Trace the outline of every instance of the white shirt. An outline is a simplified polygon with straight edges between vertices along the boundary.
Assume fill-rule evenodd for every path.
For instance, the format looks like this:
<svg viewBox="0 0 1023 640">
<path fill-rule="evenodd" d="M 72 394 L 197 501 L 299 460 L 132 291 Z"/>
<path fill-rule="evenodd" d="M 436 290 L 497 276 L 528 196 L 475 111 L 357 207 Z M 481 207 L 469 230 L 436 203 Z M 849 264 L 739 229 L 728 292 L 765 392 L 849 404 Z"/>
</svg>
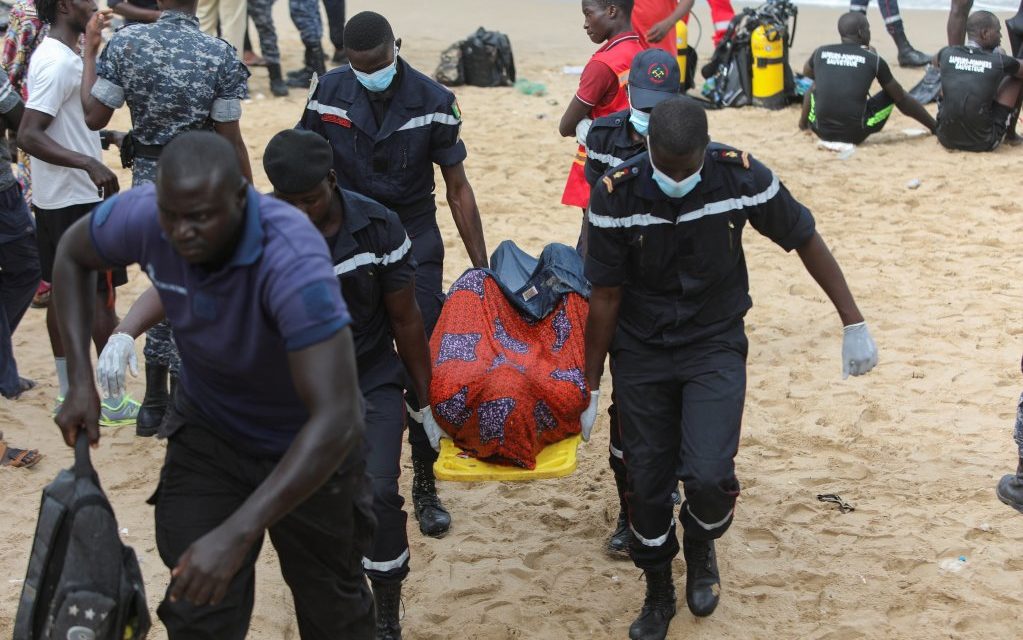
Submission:
<svg viewBox="0 0 1023 640">
<path fill-rule="evenodd" d="M 27 85 L 30 98 L 24 108 L 46 113 L 54 118 L 45 131 L 59 146 L 100 160 L 102 152 L 99 132 L 91 131 L 86 124 L 80 96 L 80 88 L 83 69 L 82 59 L 63 43 L 53 37 L 46 37 L 33 53 L 29 67 Z M 33 196 L 33 204 L 40 209 L 58 209 L 70 206 L 97 202 L 101 200 L 96 187 L 85 170 L 53 165 L 33 156 L 31 165 Z"/>
</svg>

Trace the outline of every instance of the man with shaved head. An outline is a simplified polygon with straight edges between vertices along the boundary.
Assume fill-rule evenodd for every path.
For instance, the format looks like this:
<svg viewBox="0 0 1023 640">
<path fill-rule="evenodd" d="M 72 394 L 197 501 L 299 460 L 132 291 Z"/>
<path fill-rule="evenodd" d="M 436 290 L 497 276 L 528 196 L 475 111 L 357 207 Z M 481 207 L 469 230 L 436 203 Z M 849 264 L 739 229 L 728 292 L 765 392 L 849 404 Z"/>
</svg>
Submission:
<svg viewBox="0 0 1023 640">
<path fill-rule="evenodd" d="M 841 43 L 819 47 L 805 64 L 804 75 L 815 80 L 814 86 L 805 94 L 803 110 L 799 125 L 801 129 L 811 128 L 822 140 L 857 144 L 883 128 L 894 108 L 917 120 L 933 133 L 936 125 L 934 119 L 921 104 L 908 94 L 893 76 L 888 65 L 870 45 L 871 34 L 868 20 L 863 13 L 849 12 L 839 18 L 838 27 Z M 867 96 L 875 78 L 883 90 L 871 97 Z"/>
<path fill-rule="evenodd" d="M 1004 139 L 1017 140 L 1015 123 L 1023 86 L 1023 67 L 1020 60 L 1001 52 L 1001 25 L 996 16 L 988 11 L 975 11 L 966 22 L 966 44 L 944 47 L 935 57 L 941 74 L 941 91 L 937 121 L 937 136 L 942 145 L 950 149 L 969 151 L 990 151 L 996 149 Z"/>
<path fill-rule="evenodd" d="M 267 531 L 294 599 L 302 640 L 373 637 L 373 605 L 361 563 L 373 536 L 372 500 L 365 474 L 362 410 L 349 314 L 336 281 L 325 242 L 308 218 L 285 203 L 257 193 L 244 179 L 233 145 L 213 132 L 190 132 L 167 144 L 159 161 L 156 183 L 135 188 L 107 201 L 68 230 L 59 248 L 54 271 L 61 328 L 67 344 L 70 388 L 57 420 L 68 446 L 81 436 L 98 445 L 99 400 L 92 380 L 88 343 L 94 271 L 137 263 L 148 273 L 156 291 L 139 323 L 148 325 L 166 316 L 174 331 L 182 362 L 178 391 L 160 435 L 169 439 L 165 461 L 154 496 L 157 547 L 172 579 L 158 613 L 171 639 L 213 638 L 242 640 L 248 629 L 254 598 L 254 566 Z"/>
</svg>

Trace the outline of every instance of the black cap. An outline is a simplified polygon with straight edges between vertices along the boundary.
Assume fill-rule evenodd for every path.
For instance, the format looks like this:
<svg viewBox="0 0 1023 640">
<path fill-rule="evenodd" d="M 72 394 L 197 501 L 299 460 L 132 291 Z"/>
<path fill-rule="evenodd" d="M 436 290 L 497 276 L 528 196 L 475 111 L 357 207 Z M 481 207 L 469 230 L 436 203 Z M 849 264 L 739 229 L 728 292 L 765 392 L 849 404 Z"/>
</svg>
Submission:
<svg viewBox="0 0 1023 640">
<path fill-rule="evenodd" d="M 631 106 L 636 109 L 649 110 L 662 101 L 680 93 L 681 77 L 676 57 L 661 48 L 652 48 L 641 51 L 634 57 L 631 67 L 629 79 L 629 94 Z"/>
<path fill-rule="evenodd" d="M 263 163 L 265 173 L 276 191 L 288 194 L 298 194 L 310 191 L 328 176 L 333 164 L 333 153 L 330 143 L 320 135 L 308 130 L 289 129 L 280 132 L 271 139 L 264 152 Z"/>
</svg>

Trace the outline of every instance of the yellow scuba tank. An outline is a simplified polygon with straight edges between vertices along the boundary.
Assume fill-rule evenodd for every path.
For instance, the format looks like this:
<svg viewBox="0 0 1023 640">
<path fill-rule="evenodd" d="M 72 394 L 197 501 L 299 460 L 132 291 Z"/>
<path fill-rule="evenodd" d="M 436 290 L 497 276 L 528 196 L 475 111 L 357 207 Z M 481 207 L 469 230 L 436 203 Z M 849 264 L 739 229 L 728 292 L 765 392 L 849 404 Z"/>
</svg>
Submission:
<svg viewBox="0 0 1023 640">
<path fill-rule="evenodd" d="M 754 105 L 771 109 L 780 109 L 786 106 L 784 71 L 786 41 L 783 33 L 774 25 L 760 25 L 751 33 L 750 42 L 752 58 L 752 100 Z"/>
<path fill-rule="evenodd" d="M 686 76 L 687 70 L 687 61 L 688 33 L 687 24 L 684 20 L 680 20 L 676 25 L 676 39 L 677 59 L 680 71 L 680 77 L 681 85 L 684 89 L 688 85 Z"/>
</svg>

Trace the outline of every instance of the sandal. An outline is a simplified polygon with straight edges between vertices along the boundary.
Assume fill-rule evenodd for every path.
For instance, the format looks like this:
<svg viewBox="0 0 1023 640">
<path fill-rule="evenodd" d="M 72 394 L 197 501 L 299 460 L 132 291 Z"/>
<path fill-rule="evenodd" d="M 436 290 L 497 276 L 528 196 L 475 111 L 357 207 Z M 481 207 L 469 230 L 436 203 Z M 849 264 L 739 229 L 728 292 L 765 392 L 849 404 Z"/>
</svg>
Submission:
<svg viewBox="0 0 1023 640">
<path fill-rule="evenodd" d="M 26 450 L 9 447 L 3 439 L 3 435 L 0 431 L 0 466 L 9 466 L 13 468 L 30 468 L 36 465 L 44 457 L 36 450 Z"/>
</svg>

